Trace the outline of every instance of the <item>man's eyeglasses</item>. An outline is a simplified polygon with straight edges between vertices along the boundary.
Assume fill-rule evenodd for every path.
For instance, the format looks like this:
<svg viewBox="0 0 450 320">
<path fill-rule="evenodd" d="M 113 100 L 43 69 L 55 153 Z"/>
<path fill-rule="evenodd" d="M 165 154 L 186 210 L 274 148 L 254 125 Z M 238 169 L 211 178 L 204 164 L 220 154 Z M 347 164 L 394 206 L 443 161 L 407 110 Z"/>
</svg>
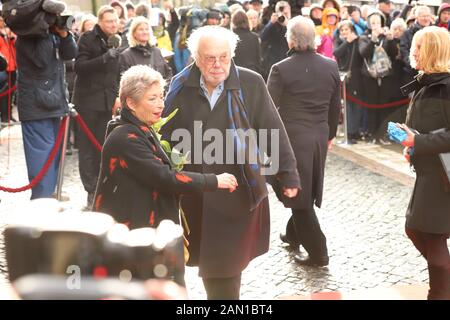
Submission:
<svg viewBox="0 0 450 320">
<path fill-rule="evenodd" d="M 217 57 L 215 56 L 205 55 L 201 55 L 202 60 L 209 65 L 213 65 L 216 61 L 218 61 L 222 64 L 228 63 L 230 60 L 230 59 L 229 55 L 222 55 Z"/>
</svg>

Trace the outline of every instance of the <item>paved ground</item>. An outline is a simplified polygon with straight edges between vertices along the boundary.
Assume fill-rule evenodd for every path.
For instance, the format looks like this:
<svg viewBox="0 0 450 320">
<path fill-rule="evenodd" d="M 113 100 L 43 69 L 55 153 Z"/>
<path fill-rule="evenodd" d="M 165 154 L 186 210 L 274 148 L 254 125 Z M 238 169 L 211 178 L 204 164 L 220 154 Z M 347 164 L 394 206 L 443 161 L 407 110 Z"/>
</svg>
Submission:
<svg viewBox="0 0 450 320">
<path fill-rule="evenodd" d="M 332 153 L 327 162 L 323 208 L 316 210 L 328 242 L 330 257 L 330 266 L 322 268 L 302 267 L 295 265 L 292 254 L 281 243 L 278 237 L 289 217 L 289 210 L 277 201 L 273 193 L 270 194 L 271 206 L 271 247 L 268 253 L 254 260 L 243 274 L 242 299 L 270 299 L 278 297 L 324 291 L 346 291 L 366 288 L 389 287 L 395 285 L 426 284 L 428 277 L 425 262 L 418 254 L 404 234 L 404 214 L 412 188 L 376 173 Z M 11 128 L 11 140 L 8 162 L 7 130 L 1 130 L 0 159 L 0 185 L 13 186 L 20 186 L 27 183 L 26 172 L 19 126 Z M 65 205 L 74 208 L 81 208 L 84 204 L 86 196 L 82 189 L 78 173 L 77 154 L 68 157 L 64 189 L 64 193 L 70 195 L 70 201 Z M 4 223 L 10 209 L 27 200 L 31 193 L 9 194 L 0 192 L 0 226 Z M 190 297 L 197 299 L 205 299 L 203 289 L 195 268 L 187 268 L 187 280 Z M 0 258 L 0 275 L 5 265 L 4 259 Z"/>
</svg>

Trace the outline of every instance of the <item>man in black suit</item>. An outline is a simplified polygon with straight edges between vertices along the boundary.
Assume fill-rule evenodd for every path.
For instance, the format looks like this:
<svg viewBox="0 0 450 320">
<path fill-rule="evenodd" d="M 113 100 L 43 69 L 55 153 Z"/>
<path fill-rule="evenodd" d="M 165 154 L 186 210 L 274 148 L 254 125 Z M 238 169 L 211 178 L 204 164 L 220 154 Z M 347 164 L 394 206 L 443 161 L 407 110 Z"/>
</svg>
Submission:
<svg viewBox="0 0 450 320">
<path fill-rule="evenodd" d="M 303 265 L 323 266 L 328 264 L 328 254 L 326 238 L 322 231 L 313 206 L 320 207 L 322 202 L 323 185 L 325 165 L 328 147 L 336 134 L 341 105 L 340 100 L 340 81 L 337 62 L 316 53 L 314 43 L 315 35 L 314 24 L 310 19 L 298 16 L 289 21 L 287 28 L 287 38 L 291 56 L 272 66 L 268 81 L 268 88 L 272 98 L 279 111 L 287 132 L 297 160 L 297 167 L 302 183 L 302 190 L 301 195 L 291 199 L 281 197 L 285 207 L 292 208 L 292 220 L 288 226 L 288 242 L 295 247 L 302 245 L 308 253 L 309 257 L 295 256 L 296 262 Z"/>
<path fill-rule="evenodd" d="M 93 30 L 85 33 L 80 37 L 78 44 L 79 52 L 75 62 L 75 68 L 76 76 L 73 100 L 77 110 L 100 144 L 103 144 L 108 121 L 112 119 L 112 109 L 115 104 L 118 90 L 119 58 L 119 50 L 108 45 L 108 39 L 116 34 L 118 30 L 119 19 L 114 8 L 110 6 L 102 6 L 98 13 L 98 21 Z M 100 168 L 100 153 L 91 143 L 85 134 L 79 134 L 79 169 L 82 182 L 85 189 L 88 193 L 87 208 L 91 205 L 96 186 Z"/>
</svg>

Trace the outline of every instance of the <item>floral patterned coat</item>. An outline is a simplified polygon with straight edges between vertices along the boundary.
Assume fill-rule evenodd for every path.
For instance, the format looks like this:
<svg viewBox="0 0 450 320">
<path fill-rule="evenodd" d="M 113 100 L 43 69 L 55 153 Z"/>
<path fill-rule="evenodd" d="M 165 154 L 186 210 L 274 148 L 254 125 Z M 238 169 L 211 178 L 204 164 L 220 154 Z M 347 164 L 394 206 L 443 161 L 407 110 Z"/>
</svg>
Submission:
<svg viewBox="0 0 450 320">
<path fill-rule="evenodd" d="M 170 219 L 179 225 L 179 195 L 185 193 L 201 193 L 207 190 L 216 190 L 218 183 L 215 174 L 206 174 L 186 172 L 178 172 L 172 169 L 169 158 L 163 150 L 153 129 L 141 122 L 127 109 L 123 109 L 120 118 L 113 120 L 108 124 L 107 137 L 103 146 L 100 175 L 98 180 L 93 210 L 109 214 L 114 217 L 116 221 L 126 224 L 130 229 L 146 227 L 157 227 L 161 220 Z"/>
</svg>

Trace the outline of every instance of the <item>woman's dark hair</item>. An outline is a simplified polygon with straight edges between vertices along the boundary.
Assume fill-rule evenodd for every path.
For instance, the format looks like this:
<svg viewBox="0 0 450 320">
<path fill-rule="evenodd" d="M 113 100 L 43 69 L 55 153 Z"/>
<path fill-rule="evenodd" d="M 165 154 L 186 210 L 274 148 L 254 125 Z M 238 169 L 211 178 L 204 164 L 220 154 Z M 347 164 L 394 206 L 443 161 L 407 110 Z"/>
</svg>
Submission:
<svg viewBox="0 0 450 320">
<path fill-rule="evenodd" d="M 244 29 L 250 30 L 249 24 L 249 21 L 247 16 L 245 12 L 243 11 L 238 11 L 234 13 L 232 17 L 232 24 L 234 29 L 239 29 L 237 28 Z"/>
</svg>

